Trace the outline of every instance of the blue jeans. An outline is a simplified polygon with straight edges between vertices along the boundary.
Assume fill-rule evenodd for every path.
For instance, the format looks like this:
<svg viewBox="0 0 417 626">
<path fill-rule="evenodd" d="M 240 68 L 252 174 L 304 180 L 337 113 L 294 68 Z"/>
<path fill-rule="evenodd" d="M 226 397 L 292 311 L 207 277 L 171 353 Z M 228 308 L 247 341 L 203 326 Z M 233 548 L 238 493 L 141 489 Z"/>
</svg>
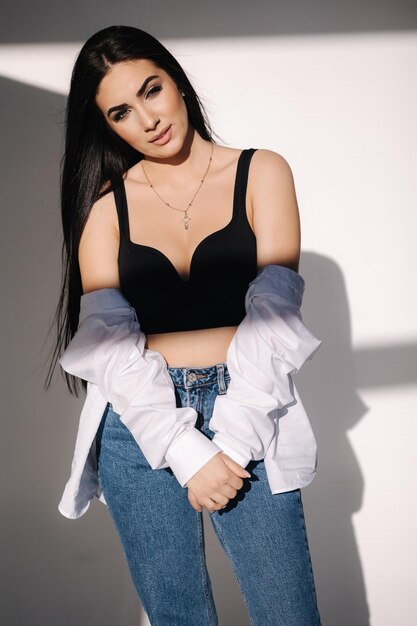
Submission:
<svg viewBox="0 0 417 626">
<path fill-rule="evenodd" d="M 108 509 L 117 530 L 136 590 L 152 626 L 217 626 L 218 622 L 204 551 L 203 514 L 194 510 L 187 497 L 188 488 L 182 488 L 169 468 L 152 470 L 138 445 L 109 402 L 104 413 L 97 436 L 98 472 Z M 208 514 L 215 532 L 232 566 L 248 610 L 251 623 L 256 626 L 321 626 L 307 536 L 300 489 L 273 495 L 270 490 L 263 460 L 250 462 L 246 468 L 252 477 L 243 479 L 244 485 L 225 508 Z M 199 414 L 195 426 L 210 438 L 215 435 L 208 427 L 216 395 L 226 393 L 230 378 L 226 362 L 203 368 L 167 368 L 175 386 L 177 406 L 193 406 Z"/>
</svg>

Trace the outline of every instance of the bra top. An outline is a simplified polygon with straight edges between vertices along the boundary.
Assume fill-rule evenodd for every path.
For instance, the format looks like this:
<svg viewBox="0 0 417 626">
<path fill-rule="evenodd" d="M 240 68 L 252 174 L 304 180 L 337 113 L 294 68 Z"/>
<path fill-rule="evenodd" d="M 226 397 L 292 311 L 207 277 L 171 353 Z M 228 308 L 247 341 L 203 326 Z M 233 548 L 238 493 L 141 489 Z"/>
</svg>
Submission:
<svg viewBox="0 0 417 626">
<path fill-rule="evenodd" d="M 153 247 L 132 242 L 130 236 L 126 192 L 123 178 L 113 190 L 118 214 L 120 239 L 118 260 L 120 287 L 123 294 L 134 308 L 142 331 L 149 334 L 239 325 L 246 314 L 245 297 L 249 284 L 257 275 L 257 261 L 256 238 L 247 218 L 246 209 L 246 192 L 250 160 L 256 149 L 243 149 L 238 159 L 234 189 L 232 218 L 226 226 L 208 235 L 197 245 L 192 256 L 188 279 L 182 279 L 172 262 L 164 253 Z"/>
</svg>

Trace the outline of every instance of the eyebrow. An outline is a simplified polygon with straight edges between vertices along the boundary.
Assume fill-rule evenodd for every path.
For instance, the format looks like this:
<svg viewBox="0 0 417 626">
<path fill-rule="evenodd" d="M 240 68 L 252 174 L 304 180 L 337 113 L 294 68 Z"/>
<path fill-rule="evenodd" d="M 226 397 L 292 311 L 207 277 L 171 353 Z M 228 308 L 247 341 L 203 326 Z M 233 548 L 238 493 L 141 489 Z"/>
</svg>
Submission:
<svg viewBox="0 0 417 626">
<path fill-rule="evenodd" d="M 155 78 L 159 78 L 159 75 L 152 75 L 147 77 L 140 88 L 136 93 L 136 97 L 140 97 L 144 92 L 149 82 Z M 107 116 L 110 116 L 111 113 L 117 110 L 119 110 L 127 107 L 128 105 L 125 103 L 123 103 L 112 107 L 108 109 Z"/>
</svg>

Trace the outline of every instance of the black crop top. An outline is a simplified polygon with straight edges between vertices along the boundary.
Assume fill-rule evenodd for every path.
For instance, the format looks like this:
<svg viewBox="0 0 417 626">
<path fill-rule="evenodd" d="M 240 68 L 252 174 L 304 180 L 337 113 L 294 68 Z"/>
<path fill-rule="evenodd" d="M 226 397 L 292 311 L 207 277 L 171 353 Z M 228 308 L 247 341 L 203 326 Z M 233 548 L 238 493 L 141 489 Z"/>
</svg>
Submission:
<svg viewBox="0 0 417 626">
<path fill-rule="evenodd" d="M 120 287 L 123 294 L 135 309 L 141 329 L 145 334 L 149 334 L 239 325 L 246 314 L 244 300 L 250 281 L 255 278 L 257 270 L 256 237 L 247 219 L 245 202 L 250 159 L 256 149 L 250 148 L 242 151 L 238 160 L 234 190 L 232 219 L 226 226 L 210 234 L 200 242 L 194 251 L 188 279 L 183 280 L 168 257 L 156 248 L 132 242 L 130 238 L 126 193 L 123 180 L 114 189 L 115 198 L 119 221 L 120 242 L 118 260 Z"/>
</svg>

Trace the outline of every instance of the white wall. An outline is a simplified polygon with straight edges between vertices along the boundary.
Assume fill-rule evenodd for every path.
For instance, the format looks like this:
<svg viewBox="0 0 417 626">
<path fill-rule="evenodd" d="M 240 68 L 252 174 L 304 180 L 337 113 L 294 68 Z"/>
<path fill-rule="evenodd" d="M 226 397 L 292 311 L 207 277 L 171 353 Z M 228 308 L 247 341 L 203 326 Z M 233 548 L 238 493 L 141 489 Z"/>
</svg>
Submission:
<svg viewBox="0 0 417 626">
<path fill-rule="evenodd" d="M 305 316 L 323 342 L 321 351 L 301 376 L 319 447 L 319 472 L 313 484 L 303 491 L 321 609 L 324 624 L 370 624 L 374 626 L 415 625 L 414 605 L 416 548 L 417 392 L 417 295 L 415 274 L 417 266 L 417 34 L 386 33 L 278 38 L 177 42 L 171 48 L 194 76 L 194 85 L 204 94 L 217 132 L 233 146 L 267 148 L 280 152 L 291 165 L 295 179 L 302 224 L 302 255 L 300 272 L 306 279 Z"/>
<path fill-rule="evenodd" d="M 213 127 L 229 146 L 267 148 L 281 153 L 293 167 L 302 224 L 302 252 L 300 272 L 306 280 L 304 318 L 324 343 L 316 357 L 300 374 L 300 390 L 319 443 L 318 477 L 302 492 L 321 612 L 324 626 L 371 626 L 414 625 L 414 567 L 417 555 L 415 534 L 416 520 L 415 481 L 417 462 L 415 453 L 417 396 L 416 247 L 417 136 L 416 33 L 398 33 L 217 39 L 164 40 L 165 45 L 177 56 L 206 105 Z M 65 93 L 74 56 L 81 43 L 63 46 L 19 48 L 0 49 L 0 74 L 60 94 Z M 134 623 L 127 609 L 118 624 Z M 209 567 L 213 572 L 218 564 L 209 556 Z M 222 589 L 213 589 L 221 602 Z M 68 441 L 68 460 L 73 441 Z"/>
</svg>

